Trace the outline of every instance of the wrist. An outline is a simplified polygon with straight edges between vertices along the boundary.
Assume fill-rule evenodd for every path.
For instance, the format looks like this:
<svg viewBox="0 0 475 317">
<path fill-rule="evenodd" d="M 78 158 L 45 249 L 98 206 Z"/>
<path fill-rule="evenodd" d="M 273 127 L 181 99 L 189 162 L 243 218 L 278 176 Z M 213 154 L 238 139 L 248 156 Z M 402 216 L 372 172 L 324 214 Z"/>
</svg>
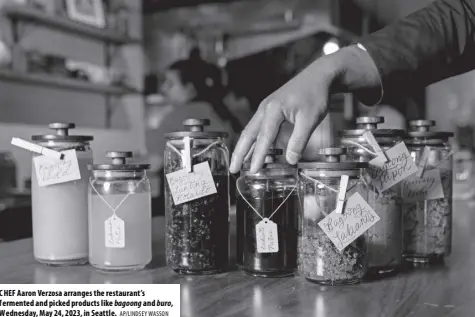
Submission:
<svg viewBox="0 0 475 317">
<path fill-rule="evenodd" d="M 354 92 L 359 100 L 368 105 L 373 105 L 379 103 L 383 97 L 382 80 L 377 66 L 368 52 L 361 46 L 357 45 L 353 45 L 344 48 L 328 57 L 333 57 L 333 67 L 336 71 L 335 82 L 336 92 Z"/>
</svg>

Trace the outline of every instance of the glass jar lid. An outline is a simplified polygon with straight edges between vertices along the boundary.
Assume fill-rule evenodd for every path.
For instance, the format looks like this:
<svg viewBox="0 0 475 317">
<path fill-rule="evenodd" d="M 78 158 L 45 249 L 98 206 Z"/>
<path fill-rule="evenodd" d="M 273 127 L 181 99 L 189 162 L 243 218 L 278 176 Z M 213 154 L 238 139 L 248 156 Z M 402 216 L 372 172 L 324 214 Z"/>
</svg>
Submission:
<svg viewBox="0 0 475 317">
<path fill-rule="evenodd" d="M 261 169 L 258 173 L 264 172 L 275 171 L 282 171 L 281 175 L 285 175 L 292 174 L 296 172 L 296 167 L 292 165 L 285 163 L 280 163 L 276 161 L 277 157 L 283 155 L 283 149 L 269 149 L 266 156 L 265 161 Z M 250 169 L 251 164 L 252 163 L 248 161 L 243 164 L 242 171 L 248 175 L 253 175 L 248 173 Z"/>
<path fill-rule="evenodd" d="M 356 122 L 357 126 L 355 129 L 344 130 L 340 132 L 340 137 L 344 138 L 353 137 L 357 137 L 362 136 L 366 131 L 370 130 L 375 137 L 395 138 L 404 136 L 404 130 L 398 129 L 378 129 L 378 124 L 385 122 L 384 117 L 378 116 L 367 116 L 365 117 L 360 117 L 356 118 Z"/>
<path fill-rule="evenodd" d="M 436 122 L 433 120 L 413 120 L 409 121 L 410 131 L 406 134 L 411 138 L 416 138 L 435 139 L 446 140 L 450 137 L 454 136 L 453 132 L 430 131 L 430 128 L 435 126 Z"/>
<path fill-rule="evenodd" d="M 92 141 L 94 137 L 90 136 L 74 135 L 69 135 L 69 129 L 75 129 L 75 123 L 50 123 L 49 128 L 56 131 L 56 134 L 44 135 L 36 135 L 32 136 L 32 140 L 41 142 L 47 141 L 70 142 L 85 142 Z"/>
<path fill-rule="evenodd" d="M 150 164 L 126 164 L 126 158 L 132 158 L 133 155 L 132 152 L 112 151 L 108 151 L 105 156 L 112 159 L 112 164 L 93 164 L 95 165 L 89 164 L 88 166 L 89 170 L 95 170 L 95 171 L 99 170 L 106 171 L 141 171 L 145 170 L 150 169 Z"/>
<path fill-rule="evenodd" d="M 346 148 L 322 148 L 324 149 L 319 149 L 318 154 L 325 157 L 325 161 L 311 162 L 301 162 L 297 165 L 299 169 L 308 170 L 318 170 L 316 169 L 333 170 L 337 171 L 340 170 L 352 170 L 366 168 L 370 165 L 366 162 L 347 161 L 341 162 L 341 156 L 347 154 Z"/>
<path fill-rule="evenodd" d="M 164 135 L 166 139 L 181 139 L 185 137 L 204 139 L 217 138 L 227 138 L 229 134 L 225 132 L 211 131 L 205 131 L 204 127 L 210 125 L 210 119 L 199 119 L 191 118 L 183 121 L 182 123 L 186 130 L 184 131 L 179 131 L 168 133 Z"/>
</svg>

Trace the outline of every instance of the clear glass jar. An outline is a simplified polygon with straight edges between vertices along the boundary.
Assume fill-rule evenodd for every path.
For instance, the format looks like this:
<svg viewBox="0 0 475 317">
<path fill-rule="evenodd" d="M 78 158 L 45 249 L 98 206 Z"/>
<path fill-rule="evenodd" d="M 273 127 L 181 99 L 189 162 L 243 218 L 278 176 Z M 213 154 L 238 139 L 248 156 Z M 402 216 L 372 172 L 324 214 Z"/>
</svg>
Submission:
<svg viewBox="0 0 475 317">
<path fill-rule="evenodd" d="M 91 265 L 102 270 L 113 271 L 124 271 L 141 269 L 151 262 L 152 256 L 151 211 L 151 198 L 150 183 L 145 171 L 151 167 L 147 164 L 131 164 L 126 162 L 126 158 L 132 158 L 132 152 L 107 152 L 107 157 L 112 159 L 112 164 L 90 165 L 92 174 L 89 185 L 89 261 Z"/>
<path fill-rule="evenodd" d="M 229 255 L 229 176 L 228 168 L 229 152 L 225 143 L 228 136 L 225 132 L 204 131 L 204 127 L 211 123 L 206 119 L 187 119 L 183 123 L 188 130 L 166 134 L 167 143 L 164 155 L 165 175 L 185 169 L 185 142 L 186 138 L 190 138 L 190 155 L 192 165 L 208 162 L 217 193 L 176 205 L 173 199 L 168 182 L 165 187 L 166 245 L 166 251 L 167 265 L 172 268 L 175 272 L 183 274 L 212 274 L 227 271 Z"/>
<path fill-rule="evenodd" d="M 81 178 L 74 181 L 39 187 L 34 165 L 32 160 L 32 212 L 34 257 L 39 262 L 50 265 L 74 265 L 88 263 L 88 218 L 87 195 L 89 172 L 87 166 L 93 162 L 93 155 L 89 143 L 94 138 L 90 136 L 69 135 L 68 130 L 74 128 L 75 124 L 54 123 L 49 125 L 51 129 L 56 130 L 56 134 L 32 136 L 32 140 L 41 146 L 60 151 L 64 151 L 74 149 L 76 152 Z"/>
<path fill-rule="evenodd" d="M 311 282 L 327 285 L 354 284 L 360 282 L 367 272 L 367 233 L 361 235 L 340 252 L 323 230 L 317 224 L 336 208 L 337 194 L 323 185 L 338 189 L 342 175 L 349 175 L 347 198 L 357 191 L 366 201 L 367 197 L 367 189 L 365 183 L 360 181 L 363 169 L 369 165 L 363 162 L 340 162 L 340 156 L 346 153 L 346 149 L 340 148 L 320 149 L 319 154 L 326 156 L 326 162 L 319 162 L 299 163 L 300 177 L 299 195 L 301 204 L 298 246 L 298 270 L 301 275 Z"/>
<path fill-rule="evenodd" d="M 369 187 L 368 197 L 367 201 L 381 219 L 367 231 L 368 237 L 368 266 L 369 264 L 368 276 L 378 277 L 392 274 L 397 272 L 401 268 L 403 247 L 402 238 L 403 231 L 402 214 L 402 194 L 400 184 L 397 184 L 381 193 L 372 185 L 370 174 L 365 172 L 364 176 Z M 386 151 L 403 141 L 404 130 L 384 129 L 377 129 L 377 125 L 384 122 L 384 117 L 360 117 L 356 119 L 357 129 L 353 130 L 346 130 L 341 132 L 340 138 L 341 145 L 347 148 L 347 154 L 346 159 L 350 161 L 367 162 L 371 161 L 375 156 L 364 149 L 363 147 L 373 150 L 362 135 L 367 131 L 371 131 L 382 150 Z"/>
<path fill-rule="evenodd" d="M 443 262 L 444 258 L 450 255 L 452 246 L 452 202 L 453 168 L 452 148 L 449 140 L 454 134 L 450 132 L 437 132 L 429 131 L 431 126 L 435 126 L 435 121 L 429 120 L 415 120 L 409 122 L 411 129 L 405 142 L 418 167 L 425 147 L 429 147 L 429 153 L 425 167 L 425 171 L 438 168 L 440 172 L 444 198 L 403 204 L 404 236 L 404 260 L 414 263 L 430 264 Z"/>
<path fill-rule="evenodd" d="M 292 276 L 297 267 L 298 210 L 299 206 L 297 183 L 297 169 L 287 164 L 277 164 L 274 158 L 284 152 L 280 149 L 273 149 L 268 152 L 264 166 L 258 173 L 253 174 L 249 173 L 250 163 L 244 164 L 240 177 L 237 181 L 237 204 L 236 208 L 237 238 L 237 260 L 239 268 L 249 275 L 268 277 L 277 277 Z M 256 225 L 268 219 L 277 225 L 278 249 L 274 252 L 259 252 L 257 245 Z"/>
</svg>

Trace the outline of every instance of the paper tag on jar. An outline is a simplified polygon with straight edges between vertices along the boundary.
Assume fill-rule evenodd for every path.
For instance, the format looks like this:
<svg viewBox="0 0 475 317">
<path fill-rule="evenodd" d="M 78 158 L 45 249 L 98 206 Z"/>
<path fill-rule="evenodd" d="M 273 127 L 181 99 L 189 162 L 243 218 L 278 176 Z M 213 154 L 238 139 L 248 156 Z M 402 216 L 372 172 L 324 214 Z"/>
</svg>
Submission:
<svg viewBox="0 0 475 317">
<path fill-rule="evenodd" d="M 279 250 L 278 237 L 278 233 L 277 224 L 267 218 L 262 219 L 256 226 L 256 237 L 257 253 L 277 253 Z"/>
<path fill-rule="evenodd" d="M 199 164 L 194 165 L 192 172 L 189 172 L 185 169 L 180 170 L 166 175 L 167 180 L 173 199 L 175 205 L 177 205 L 203 197 L 218 193 L 217 192 L 215 184 L 208 162 L 204 162 Z"/>
<path fill-rule="evenodd" d="M 368 172 L 371 178 L 371 183 L 380 193 L 386 190 L 408 177 L 417 172 L 418 169 L 404 142 L 401 142 L 385 152 L 389 160 L 387 162 L 385 157 L 381 154 L 369 162 Z"/>
<path fill-rule="evenodd" d="M 336 210 L 331 213 L 318 223 L 319 226 L 330 239 L 338 250 L 342 251 L 350 244 L 380 220 L 380 218 L 359 193 L 355 193 L 347 200 L 342 214 L 337 213 Z"/>
<path fill-rule="evenodd" d="M 402 185 L 403 197 L 403 202 L 411 203 L 412 202 L 428 200 L 444 198 L 444 194 L 441 182 L 440 170 L 437 168 L 434 169 L 425 171 L 422 177 L 418 177 L 417 174 L 410 177 L 403 181 Z"/>
<path fill-rule="evenodd" d="M 105 221 L 105 246 L 109 248 L 125 248 L 125 225 L 124 221 L 115 215 L 113 215 Z"/>
<path fill-rule="evenodd" d="M 76 151 L 75 149 L 60 152 L 64 155 L 62 160 L 56 159 L 43 155 L 34 157 L 33 161 L 38 183 L 40 187 L 56 184 L 77 180 L 81 178 Z"/>
</svg>

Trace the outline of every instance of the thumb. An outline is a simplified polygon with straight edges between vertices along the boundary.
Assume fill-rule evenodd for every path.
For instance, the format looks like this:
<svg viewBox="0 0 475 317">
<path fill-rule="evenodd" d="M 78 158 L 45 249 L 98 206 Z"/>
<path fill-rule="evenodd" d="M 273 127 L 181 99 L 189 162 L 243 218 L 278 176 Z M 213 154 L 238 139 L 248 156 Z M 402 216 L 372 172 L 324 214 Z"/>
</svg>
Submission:
<svg viewBox="0 0 475 317">
<path fill-rule="evenodd" d="M 318 125 L 322 120 L 324 116 L 323 114 L 317 115 L 310 115 L 299 112 L 296 117 L 294 128 L 289 140 L 287 147 L 286 158 L 289 164 L 293 165 L 297 164 L 301 157 L 303 152 L 304 151 L 313 132 Z"/>
</svg>

